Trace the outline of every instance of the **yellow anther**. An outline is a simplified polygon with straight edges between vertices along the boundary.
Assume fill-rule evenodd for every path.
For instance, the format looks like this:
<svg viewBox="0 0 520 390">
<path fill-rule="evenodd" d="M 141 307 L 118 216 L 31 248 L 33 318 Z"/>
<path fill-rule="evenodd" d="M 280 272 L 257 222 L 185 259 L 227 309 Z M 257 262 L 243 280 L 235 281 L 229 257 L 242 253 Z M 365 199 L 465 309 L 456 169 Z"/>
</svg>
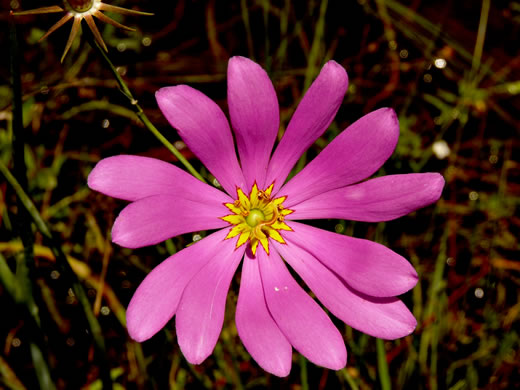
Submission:
<svg viewBox="0 0 520 390">
<path fill-rule="evenodd" d="M 269 201 L 270 198 L 269 195 L 267 195 L 265 191 L 259 191 L 258 195 L 258 199 L 261 200 Z"/>
</svg>

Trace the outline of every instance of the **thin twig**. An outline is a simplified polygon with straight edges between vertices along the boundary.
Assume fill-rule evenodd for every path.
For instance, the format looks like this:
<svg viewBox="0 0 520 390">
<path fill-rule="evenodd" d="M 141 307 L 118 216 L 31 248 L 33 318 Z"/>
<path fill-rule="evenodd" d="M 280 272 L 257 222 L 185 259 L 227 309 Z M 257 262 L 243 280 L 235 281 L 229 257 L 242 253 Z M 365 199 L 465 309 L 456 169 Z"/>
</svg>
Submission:
<svg viewBox="0 0 520 390">
<path fill-rule="evenodd" d="M 482 56 L 485 38 L 490 7 L 490 0 L 483 0 L 482 5 L 480 18 L 478 32 L 472 60 L 472 66 L 471 71 L 472 75 L 476 75 L 481 63 Z"/>
</svg>

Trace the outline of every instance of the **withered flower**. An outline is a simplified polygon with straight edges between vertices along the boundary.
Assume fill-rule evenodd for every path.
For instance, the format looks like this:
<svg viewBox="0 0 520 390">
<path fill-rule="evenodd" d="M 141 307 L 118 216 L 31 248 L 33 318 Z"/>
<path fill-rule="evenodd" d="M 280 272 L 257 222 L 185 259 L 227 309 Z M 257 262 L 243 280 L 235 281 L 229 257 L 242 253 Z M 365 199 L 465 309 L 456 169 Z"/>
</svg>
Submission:
<svg viewBox="0 0 520 390">
<path fill-rule="evenodd" d="M 132 15 L 154 15 L 151 13 L 137 11 L 107 4 L 102 2 L 102 0 L 63 0 L 64 8 L 57 6 L 53 6 L 43 7 L 31 10 L 12 13 L 17 16 L 65 12 L 65 15 L 40 38 L 40 42 L 71 19 L 73 19 L 73 25 L 60 62 L 62 62 L 71 46 L 73 41 L 77 34 L 81 24 L 81 20 L 84 18 L 99 45 L 106 51 L 108 51 L 100 33 L 94 21 L 93 16 L 104 22 L 128 31 L 135 31 L 135 29 L 126 26 L 112 19 L 100 11 L 107 11 L 121 14 Z"/>
</svg>

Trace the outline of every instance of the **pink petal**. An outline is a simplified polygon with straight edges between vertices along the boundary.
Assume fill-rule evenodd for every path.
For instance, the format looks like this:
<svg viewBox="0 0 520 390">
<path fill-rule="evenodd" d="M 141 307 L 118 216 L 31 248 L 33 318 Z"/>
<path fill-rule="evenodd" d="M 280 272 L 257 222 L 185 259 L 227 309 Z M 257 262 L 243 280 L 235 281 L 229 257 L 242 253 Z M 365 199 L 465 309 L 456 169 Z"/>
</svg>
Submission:
<svg viewBox="0 0 520 390">
<path fill-rule="evenodd" d="M 352 327 L 375 337 L 386 339 L 396 339 L 410 334 L 415 329 L 417 322 L 405 305 L 398 298 L 375 298 L 360 293 L 350 288 L 308 252 L 295 245 L 282 245 L 274 241 L 274 245 L 280 254 L 291 266 L 295 270 L 316 296 L 331 313 Z"/>
<path fill-rule="evenodd" d="M 226 207 L 216 202 L 201 203 L 169 195 L 154 195 L 134 202 L 125 207 L 116 219 L 112 229 L 112 241 L 123 247 L 132 248 L 137 248 L 158 243 L 175 236 L 190 232 L 227 227 L 228 223 L 219 218 L 228 214 Z"/>
<path fill-rule="evenodd" d="M 280 328 L 293 347 L 313 363 L 330 369 L 339 370 L 346 365 L 347 354 L 343 338 L 328 316 L 322 309 L 296 282 L 288 271 L 275 249 L 271 251 L 268 257 L 263 250 L 259 250 L 257 254 L 265 297 L 269 311 Z"/>
<path fill-rule="evenodd" d="M 294 232 L 286 232 L 284 237 L 289 244 L 297 245 L 307 251 L 346 282 L 352 288 L 367 295 L 377 297 L 390 297 L 402 294 L 415 286 L 418 279 L 417 273 L 411 264 L 401 256 L 382 245 L 368 240 L 355 238 L 330 232 L 292 221 L 290 225 Z"/>
<path fill-rule="evenodd" d="M 236 311 L 236 325 L 238 333 L 246 349 L 257 363 L 266 371 L 281 377 L 287 376 L 291 370 L 292 349 L 290 343 L 280 330 L 268 310 L 266 305 L 258 263 L 257 259 L 246 256 L 242 268 L 240 289 Z"/>
<path fill-rule="evenodd" d="M 156 92 L 156 98 L 160 108 L 170 124 L 178 130 L 179 134 L 189 148 L 201 161 L 217 179 L 224 189 L 233 196 L 236 192 L 236 186 L 243 188 L 245 182 L 236 155 L 232 136 L 227 119 L 216 103 L 200 92 L 186 85 L 162 88 Z"/>
<path fill-rule="evenodd" d="M 399 132 L 399 124 L 395 112 L 387 107 L 367 114 L 351 125 L 333 140 L 321 153 L 279 191 L 279 195 L 288 195 L 285 206 L 290 207 L 312 197 L 334 189 L 343 187 L 367 178 L 380 168 L 392 153 L 397 143 Z"/>
<path fill-rule="evenodd" d="M 323 133 L 327 129 L 337 113 L 348 87 L 348 77 L 343 67 L 334 61 L 329 61 L 323 67 L 320 73 L 305 94 L 298 106 L 281 140 L 274 153 L 269 166 L 266 183 L 268 185 L 275 182 L 274 193 L 281 187 L 290 171 L 305 150 L 309 148 Z"/>
<path fill-rule="evenodd" d="M 247 188 L 251 188 L 254 182 L 261 188 L 265 188 L 265 177 L 270 155 L 279 129 L 279 108 L 276 93 L 267 73 L 256 63 L 244 57 L 234 57 L 229 60 L 227 76 L 228 80 L 228 103 L 231 122 L 236 137 L 238 150 Z"/>
<path fill-rule="evenodd" d="M 141 342 L 148 339 L 164 327 L 176 312 L 181 296 L 187 284 L 200 269 L 210 260 L 218 255 L 227 232 L 221 230 L 184 249 L 165 260 L 150 272 L 137 289 L 130 302 L 126 314 L 128 333 L 134 340 Z"/>
<path fill-rule="evenodd" d="M 200 181 L 184 171 L 169 163 L 153 158 L 128 155 L 120 155 L 106 158 L 98 162 L 88 177 L 88 184 L 90 188 L 112 197 L 132 201 L 144 198 L 152 195 L 167 194 L 202 202 L 213 201 L 220 203 L 232 202 L 231 198 L 222 192 Z"/>
<path fill-rule="evenodd" d="M 222 328 L 224 319 L 226 298 L 232 278 L 245 251 L 245 246 L 236 250 L 235 249 L 233 240 L 224 240 L 220 244 L 211 261 L 206 264 L 193 278 L 186 287 L 183 293 L 176 316 L 176 326 L 178 342 L 182 352 L 188 361 L 193 364 L 199 364 L 211 354 L 215 346 Z"/>
<path fill-rule="evenodd" d="M 441 194 L 445 183 L 443 177 L 437 173 L 424 173 L 422 174 L 412 174 L 392 175 L 380 177 L 357 184 L 333 190 L 316 196 L 294 206 L 294 213 L 287 217 L 293 219 L 306 219 L 333 218 L 372 222 L 386 221 L 398 218 L 411 212 L 428 205 L 438 200 Z"/>
</svg>

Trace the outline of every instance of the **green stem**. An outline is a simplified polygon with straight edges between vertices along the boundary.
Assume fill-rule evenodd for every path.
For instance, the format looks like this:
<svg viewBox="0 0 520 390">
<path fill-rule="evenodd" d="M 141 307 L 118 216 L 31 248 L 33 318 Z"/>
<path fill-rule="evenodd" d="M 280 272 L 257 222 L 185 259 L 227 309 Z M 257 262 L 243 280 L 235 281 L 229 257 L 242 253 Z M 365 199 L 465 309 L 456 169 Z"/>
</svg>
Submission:
<svg viewBox="0 0 520 390">
<path fill-rule="evenodd" d="M 388 365 L 386 358 L 386 354 L 384 344 L 384 340 L 377 338 L 376 341 L 377 356 L 378 374 L 380 381 L 382 390 L 391 390 L 391 382 L 389 374 Z"/>
<path fill-rule="evenodd" d="M 13 142 L 12 144 L 13 148 L 14 170 L 18 180 L 23 188 L 27 188 L 28 184 L 26 173 L 24 155 L 24 131 L 23 124 L 22 101 L 22 96 L 21 79 L 19 57 L 19 49 L 16 26 L 11 16 L 9 20 L 10 58 L 10 64 L 11 84 L 13 96 L 12 110 Z"/>
<path fill-rule="evenodd" d="M 324 37 L 325 27 L 325 18 L 328 5 L 328 0 L 322 0 L 320 4 L 319 15 L 317 22 L 316 22 L 313 40 L 307 61 L 307 68 L 305 76 L 304 85 L 304 90 L 307 90 L 318 73 L 319 71 L 320 53 L 323 48 Z"/>
<path fill-rule="evenodd" d="M 266 0 L 262 0 L 263 14 L 264 26 L 265 32 L 264 36 L 265 56 L 265 68 L 268 75 L 271 71 L 271 67 L 272 59 L 270 53 L 270 48 L 269 27 L 269 23 L 270 3 Z"/>
<path fill-rule="evenodd" d="M 478 32 L 472 60 L 472 74 L 475 75 L 477 71 L 480 66 L 483 50 L 484 42 L 485 38 L 490 7 L 490 0 L 483 0 L 482 5 L 480 18 Z"/>
<path fill-rule="evenodd" d="M 83 310 L 93 338 L 100 367 L 100 373 L 104 388 L 111 389 L 112 385 L 108 363 L 106 360 L 105 345 L 100 325 L 92 310 L 90 303 L 84 289 L 80 283 L 67 260 L 66 256 L 58 242 L 33 203 L 20 184 L 5 165 L 0 160 L 0 171 L 14 190 L 23 207 L 30 215 L 37 228 L 48 242 L 56 259 L 58 266 L 65 279 L 71 281 L 73 291 Z"/>
<path fill-rule="evenodd" d="M 248 49 L 249 56 L 253 61 L 255 60 L 254 55 L 254 45 L 250 26 L 249 9 L 248 5 L 246 0 L 242 0 L 240 1 L 241 9 L 241 14 L 244 25 L 244 27 L 246 31 L 246 38 Z"/>
<path fill-rule="evenodd" d="M 176 149 L 174 145 L 169 142 L 152 123 L 134 97 L 127 85 L 106 53 L 97 43 L 90 32 L 89 28 L 82 29 L 87 40 L 91 46 L 95 49 L 102 58 L 112 73 L 120 87 L 123 94 L 129 101 L 131 106 L 138 117 L 144 125 L 186 168 L 192 175 L 203 182 L 206 182 L 204 178 L 200 175 L 184 156 Z"/>
<path fill-rule="evenodd" d="M 309 88 L 319 71 L 319 63 L 320 51 L 322 48 L 325 25 L 325 18 L 328 5 L 328 0 L 324 0 L 320 3 L 319 16 L 315 29 L 313 40 L 307 61 L 307 67 L 305 73 L 304 86 L 303 91 L 305 92 Z M 307 151 L 304 151 L 297 163 L 293 174 L 299 173 L 305 166 L 307 161 Z"/>
<path fill-rule="evenodd" d="M 0 373 L 2 377 L 3 384 L 11 390 L 26 390 L 26 388 L 19 379 L 14 371 L 9 365 L 7 361 L 0 355 Z"/>
<path fill-rule="evenodd" d="M 341 370 L 341 371 L 348 384 L 349 385 L 351 390 L 359 390 L 359 387 L 352 376 L 351 376 L 346 368 L 345 368 Z"/>
<path fill-rule="evenodd" d="M 13 97 L 12 107 L 13 117 L 12 121 L 13 135 L 12 147 L 13 159 L 13 169 L 14 175 L 24 191 L 27 191 L 28 186 L 27 171 L 25 161 L 25 131 L 23 125 L 22 96 L 21 78 L 19 56 L 19 46 L 16 25 L 10 16 L 9 21 L 10 55 L 10 64 L 11 82 Z M 24 260 L 21 265 L 20 270 L 20 279 L 25 298 L 29 304 L 32 299 L 32 287 L 31 282 L 34 271 L 34 259 L 33 250 L 34 242 L 30 216 L 27 213 L 18 200 L 18 211 L 15 226 L 22 241 L 24 249 Z M 30 306 L 37 311 L 31 312 L 37 323 L 40 323 L 36 304 Z"/>
<path fill-rule="evenodd" d="M 35 366 L 36 375 L 41 389 L 56 390 L 55 384 L 53 383 L 46 360 L 40 348 L 34 343 L 30 343 L 30 348 L 31 356 Z"/>
<path fill-rule="evenodd" d="M 309 390 L 308 375 L 307 366 L 307 362 L 306 358 L 302 355 L 300 355 L 300 372 L 301 386 L 302 390 Z"/>
</svg>

